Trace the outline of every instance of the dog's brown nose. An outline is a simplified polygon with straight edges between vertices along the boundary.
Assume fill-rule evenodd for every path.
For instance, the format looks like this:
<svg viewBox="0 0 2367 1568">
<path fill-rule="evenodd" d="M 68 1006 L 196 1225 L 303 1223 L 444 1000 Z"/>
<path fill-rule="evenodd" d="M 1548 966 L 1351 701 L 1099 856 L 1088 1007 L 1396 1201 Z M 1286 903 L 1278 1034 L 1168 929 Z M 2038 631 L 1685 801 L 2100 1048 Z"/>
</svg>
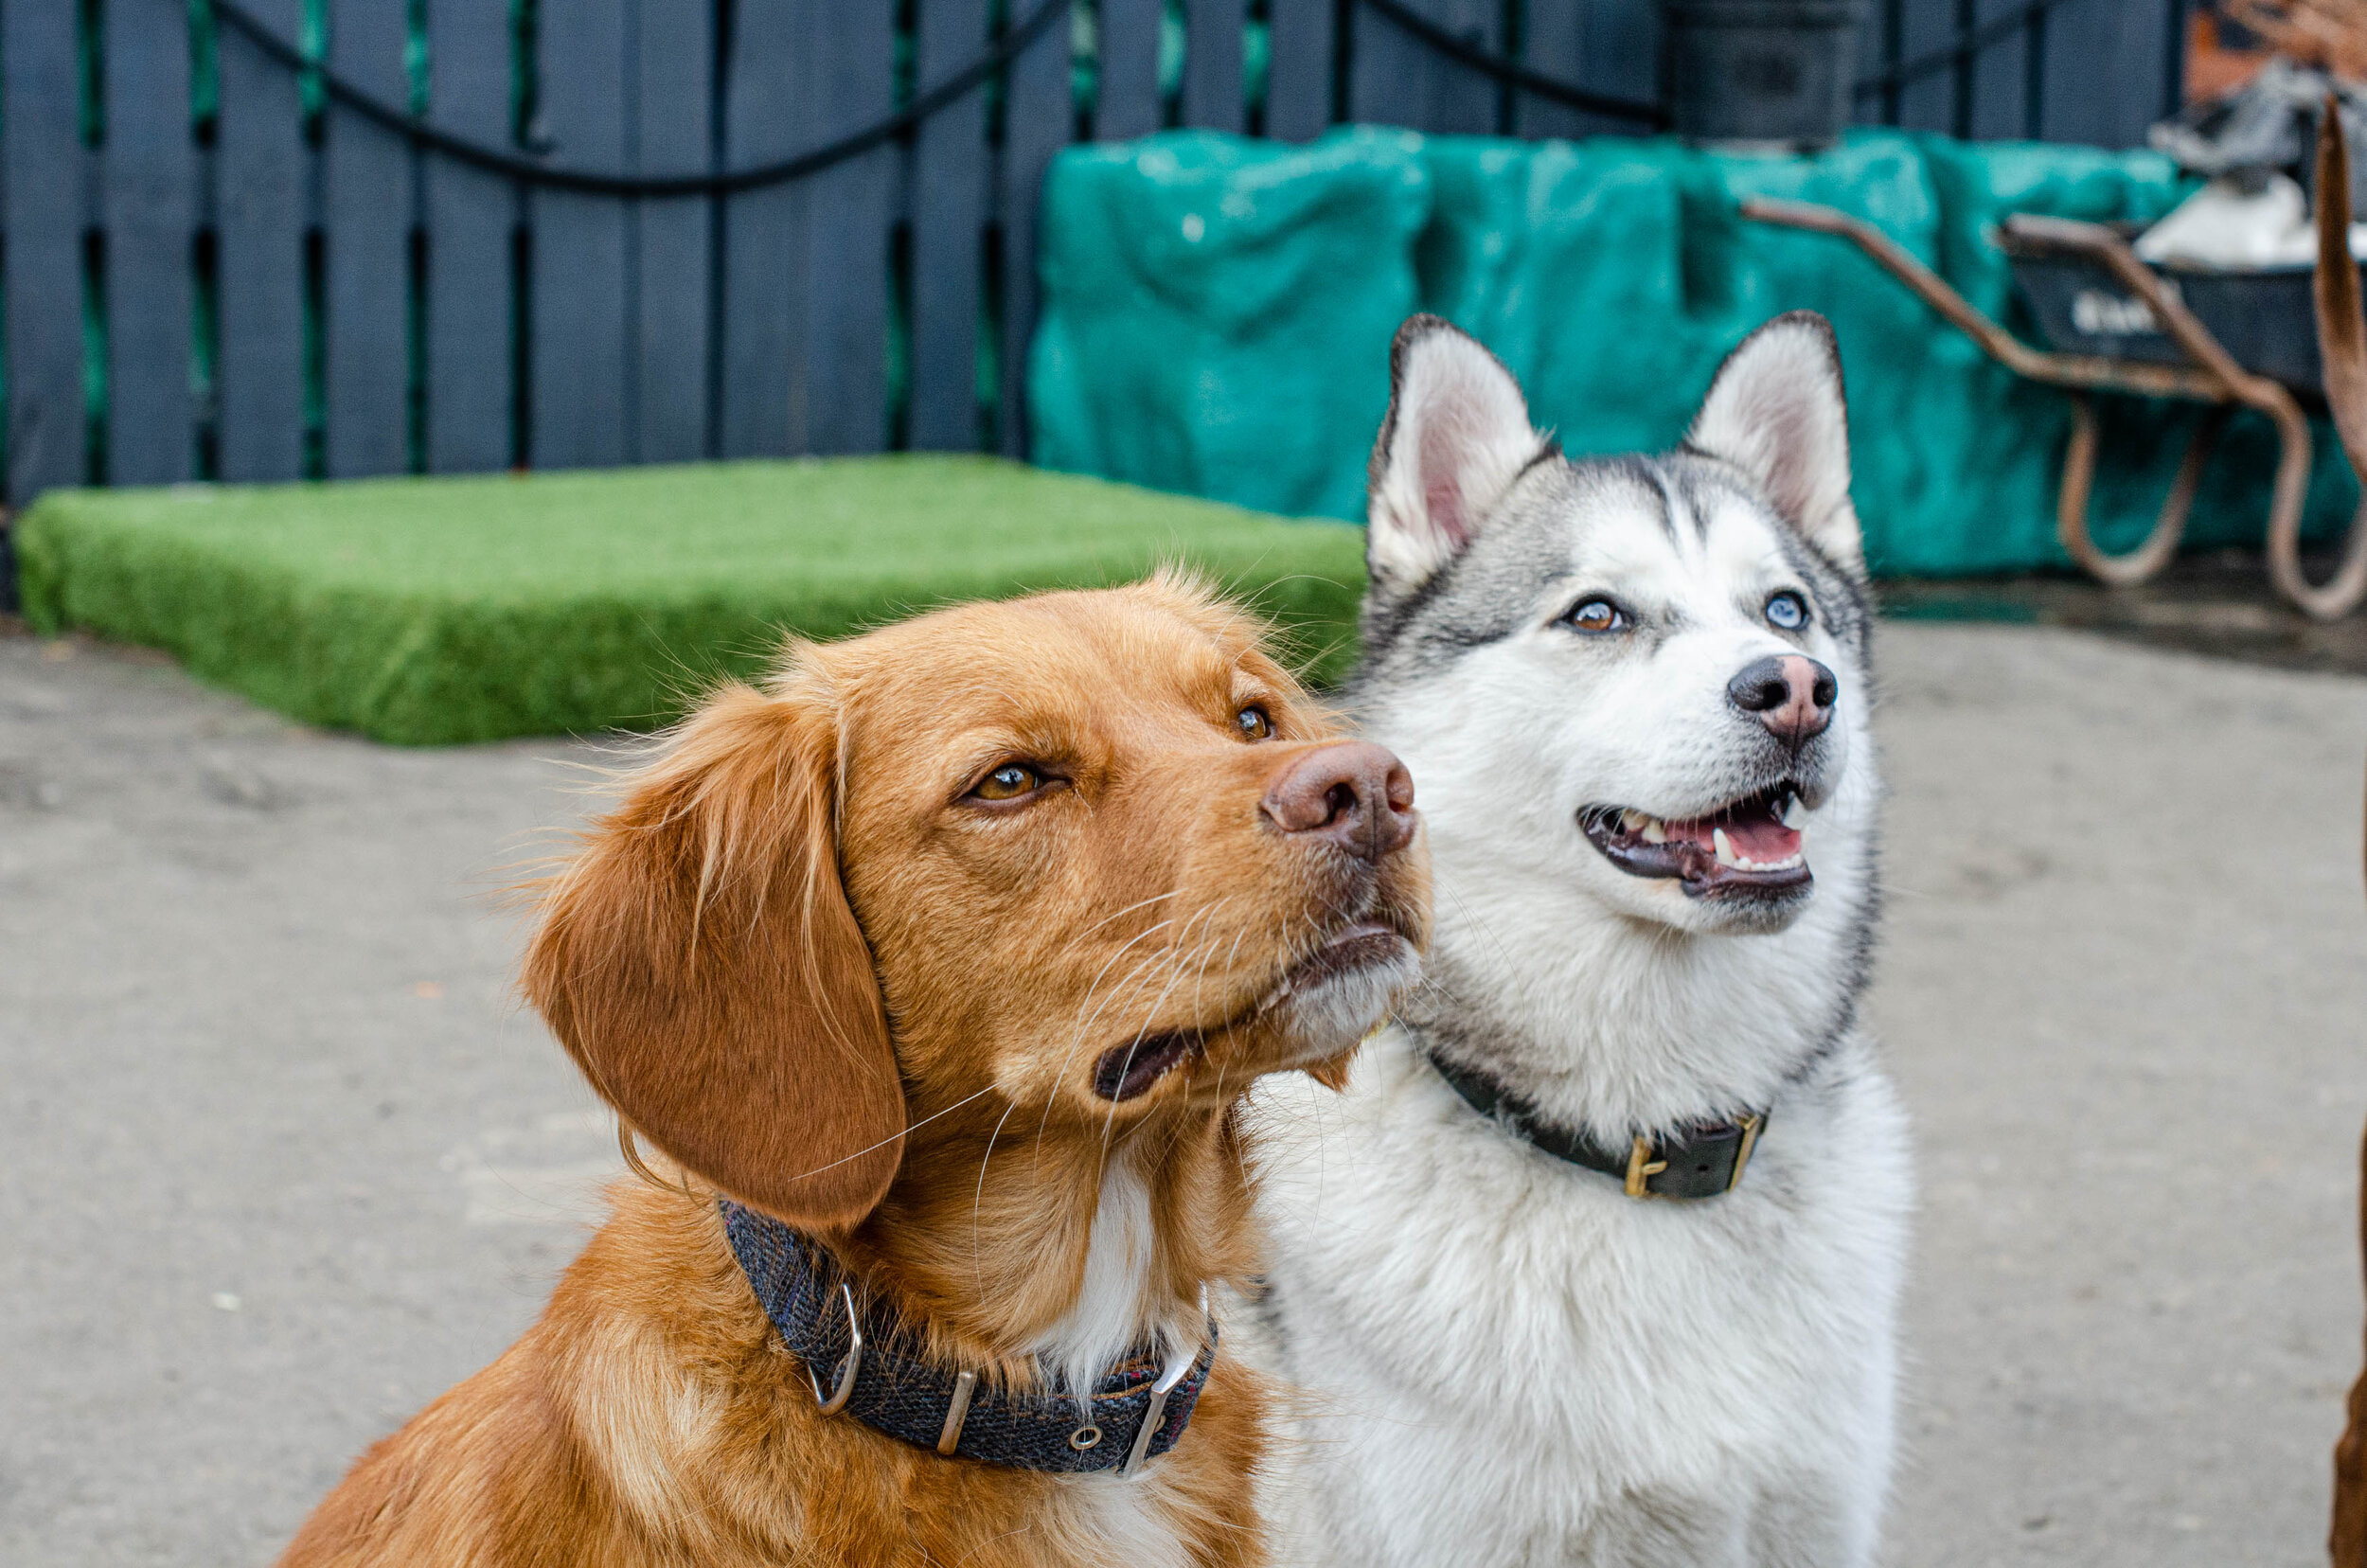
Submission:
<svg viewBox="0 0 2367 1568">
<path fill-rule="evenodd" d="M 1413 839 L 1417 819 L 1413 810 L 1414 787 L 1409 772 L 1392 752 L 1367 741 L 1344 741 L 1321 747 L 1293 759 L 1271 782 L 1262 802 L 1263 812 L 1283 833 L 1319 835 L 1361 859 L 1375 863 L 1404 848 Z"/>
<path fill-rule="evenodd" d="M 1838 692 L 1837 679 L 1826 667 L 1801 654 L 1762 657 L 1744 668 L 1728 685 L 1729 701 L 1738 709 L 1756 716 L 1776 738 L 1796 748 L 1824 730 L 1830 722 Z"/>
</svg>

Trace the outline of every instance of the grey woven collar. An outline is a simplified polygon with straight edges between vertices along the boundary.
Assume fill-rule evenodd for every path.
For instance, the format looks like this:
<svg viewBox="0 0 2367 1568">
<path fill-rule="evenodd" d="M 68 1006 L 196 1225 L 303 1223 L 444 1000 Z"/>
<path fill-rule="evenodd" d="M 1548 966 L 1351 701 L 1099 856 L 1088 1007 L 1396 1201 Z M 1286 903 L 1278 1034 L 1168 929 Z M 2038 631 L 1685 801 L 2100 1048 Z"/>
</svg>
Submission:
<svg viewBox="0 0 2367 1568">
<path fill-rule="evenodd" d="M 863 1308 L 825 1250 L 781 1222 L 726 1200 L 720 1203 L 731 1247 L 757 1299 L 792 1353 L 804 1363 L 826 1413 L 846 1413 L 883 1434 L 945 1455 L 1029 1470 L 1075 1473 L 1112 1470 L 1131 1476 L 1147 1459 L 1170 1451 L 1181 1440 L 1214 1365 L 1217 1327 L 1211 1318 L 1204 1348 L 1187 1363 L 1145 1348 L 1121 1361 L 1082 1401 L 1070 1395 L 1027 1395 L 979 1386 L 975 1372 L 951 1370 L 921 1358 L 893 1325 Z"/>
<path fill-rule="evenodd" d="M 1765 1112 L 1748 1114 L 1734 1122 L 1690 1125 L 1655 1135 L 1637 1135 L 1624 1148 L 1606 1147 L 1578 1131 L 1548 1123 L 1531 1107 L 1486 1074 L 1444 1060 L 1425 1048 L 1421 1056 L 1475 1112 L 1498 1121 L 1540 1150 L 1567 1162 L 1620 1180 L 1628 1197 L 1694 1200 L 1723 1195 L 1739 1184 L 1769 1114 Z"/>
</svg>

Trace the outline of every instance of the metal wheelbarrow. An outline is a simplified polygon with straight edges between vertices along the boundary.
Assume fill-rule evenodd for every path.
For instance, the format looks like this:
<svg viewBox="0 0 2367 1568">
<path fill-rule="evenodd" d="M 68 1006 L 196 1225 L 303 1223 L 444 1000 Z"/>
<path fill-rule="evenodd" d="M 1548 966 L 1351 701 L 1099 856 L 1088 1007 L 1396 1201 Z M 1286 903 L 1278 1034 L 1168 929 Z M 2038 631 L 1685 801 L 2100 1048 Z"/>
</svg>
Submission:
<svg viewBox="0 0 2367 1568">
<path fill-rule="evenodd" d="M 1740 204 L 1742 215 L 1756 222 L 1844 237 L 2012 372 L 2072 393 L 2073 417 L 2057 499 L 2057 535 L 2073 561 L 2108 586 L 2136 585 L 2158 574 L 2175 557 L 2211 447 L 2235 407 L 2255 408 L 2270 419 L 2280 441 L 2265 546 L 2272 582 L 2282 595 L 2307 615 L 2326 621 L 2346 615 L 2367 594 L 2367 498 L 2351 523 L 2337 570 L 2324 584 L 2310 584 L 2300 565 L 2300 525 L 2311 464 L 2310 425 L 2290 387 L 2238 362 L 2163 278 L 2139 259 L 2120 232 L 2101 224 L 2026 214 L 2011 215 L 2001 227 L 2000 244 L 2020 260 L 2066 262 L 2103 271 L 2151 316 L 2127 323 L 2147 336 L 2164 332 L 2179 361 L 2041 350 L 2025 345 L 1871 224 L 1826 205 L 1751 197 Z M 2171 489 L 2147 537 L 2132 550 L 2109 556 L 2093 542 L 2087 521 L 2100 431 L 2091 395 L 2101 390 L 2196 401 L 2211 407 L 2187 445 Z M 2328 401 L 2356 473 L 2367 450 L 2367 345 L 2358 346 L 2358 274 L 2348 258 L 2348 174 L 2326 175 L 2327 146 L 2322 141 L 2320 190 L 2340 194 L 2321 203 L 2321 259 L 2314 292 Z M 2350 341 L 2328 339 L 2326 235 L 2336 224 L 2333 272 L 2348 276 Z M 2348 165 L 2340 135 L 2332 139 L 2332 157 Z"/>
</svg>

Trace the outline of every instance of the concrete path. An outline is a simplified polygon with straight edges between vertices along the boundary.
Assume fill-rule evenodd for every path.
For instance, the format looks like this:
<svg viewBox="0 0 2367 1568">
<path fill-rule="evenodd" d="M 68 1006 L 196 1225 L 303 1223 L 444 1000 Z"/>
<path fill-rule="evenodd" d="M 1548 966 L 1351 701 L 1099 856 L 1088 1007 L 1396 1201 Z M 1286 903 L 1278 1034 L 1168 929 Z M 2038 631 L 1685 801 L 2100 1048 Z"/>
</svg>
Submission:
<svg viewBox="0 0 2367 1568">
<path fill-rule="evenodd" d="M 360 1449 L 499 1351 L 529 1320 L 582 1234 L 614 1148 L 592 1099 L 507 988 L 517 932 L 490 897 L 576 811 L 589 749 L 557 742 L 406 753 L 288 726 L 137 654 L 0 637 L 0 1562 L 59 1568 L 263 1563 Z M 1921 1130 L 1925 1210 L 1910 1311 L 1906 1457 L 1886 1559 L 1895 1565 L 2299 1565 L 2321 1562 L 2330 1446 L 2361 1345 L 2354 1159 L 2367 1092 L 2367 918 L 2358 864 L 2367 681 L 2211 663 L 2051 631 L 1910 624 L 1885 632 L 1892 904 L 1874 1011 Z"/>
</svg>

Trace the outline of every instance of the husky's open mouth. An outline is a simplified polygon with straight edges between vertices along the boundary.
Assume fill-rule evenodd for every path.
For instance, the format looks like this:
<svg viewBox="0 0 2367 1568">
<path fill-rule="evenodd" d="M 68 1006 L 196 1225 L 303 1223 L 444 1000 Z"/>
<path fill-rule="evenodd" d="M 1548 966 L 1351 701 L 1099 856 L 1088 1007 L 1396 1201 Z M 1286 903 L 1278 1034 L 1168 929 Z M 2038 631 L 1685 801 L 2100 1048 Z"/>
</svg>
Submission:
<svg viewBox="0 0 2367 1568">
<path fill-rule="evenodd" d="M 1698 817 L 1667 821 L 1635 809 L 1605 805 L 1586 807 L 1577 816 L 1585 835 L 1613 865 L 1634 877 L 1681 879 L 1685 894 L 1694 897 L 1748 897 L 1786 894 L 1806 887 L 1813 880 L 1806 861 L 1803 832 L 1806 810 L 1798 785 L 1788 780 Z"/>
</svg>

